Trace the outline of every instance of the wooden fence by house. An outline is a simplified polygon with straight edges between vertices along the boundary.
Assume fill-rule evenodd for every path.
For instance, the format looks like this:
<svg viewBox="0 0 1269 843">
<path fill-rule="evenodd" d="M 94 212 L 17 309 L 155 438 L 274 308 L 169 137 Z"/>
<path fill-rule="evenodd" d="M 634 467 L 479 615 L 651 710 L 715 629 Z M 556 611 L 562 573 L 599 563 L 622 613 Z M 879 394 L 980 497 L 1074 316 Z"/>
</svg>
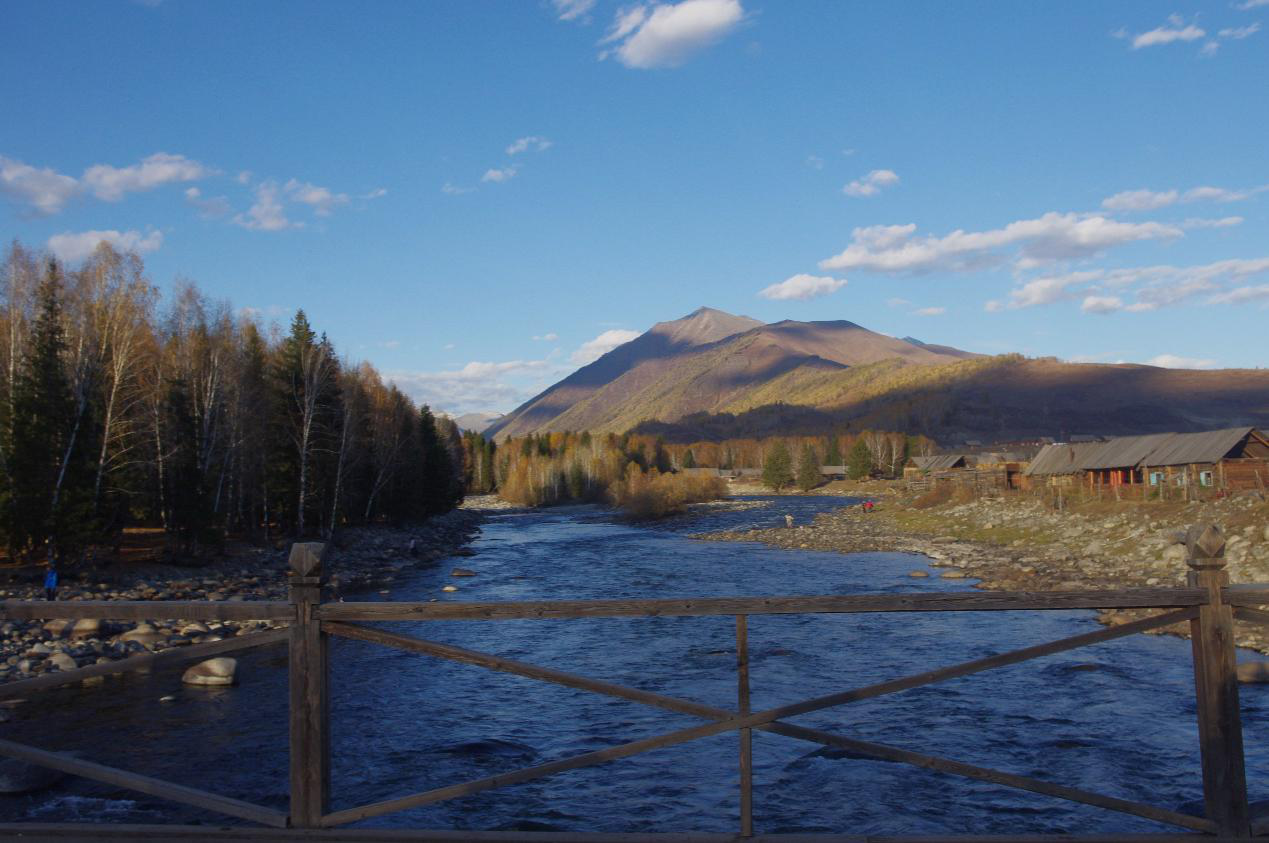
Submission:
<svg viewBox="0 0 1269 843">
<path fill-rule="evenodd" d="M 1102 591 L 914 593 L 839 596 L 450 603 L 398 602 L 321 602 L 323 545 L 297 543 L 291 553 L 290 599 L 285 602 L 2 602 L 0 619 L 93 618 L 271 619 L 288 621 L 289 628 L 49 674 L 0 686 L 0 698 L 14 698 L 99 675 L 181 660 L 197 660 L 241 648 L 285 642 L 289 644 L 290 730 L 290 807 L 286 812 L 0 738 L 0 754 L 244 820 L 258 827 L 19 824 L 0 825 L 0 835 L 29 840 L 108 839 L 147 840 L 549 840 L 553 841 L 873 839 L 849 835 L 754 835 L 751 736 L 754 729 L 810 743 L 1121 812 L 1184 829 L 1188 834 L 1134 835 L 1083 839 L 1122 840 L 1235 839 L 1269 832 L 1269 820 L 1251 816 L 1245 777 L 1233 631 L 1235 621 L 1269 625 L 1269 585 L 1230 586 L 1223 562 L 1224 540 L 1218 528 L 1209 525 L 1188 531 L 1188 586 L 1181 588 L 1126 588 Z M 791 717 L 871 699 L 1180 623 L 1190 624 L 1204 800 L 1203 815 L 1113 797 L 1027 775 L 998 770 L 789 723 Z M 340 810 L 330 809 L 329 639 L 332 634 L 634 702 L 700 718 L 698 725 L 542 764 Z M 346 826 L 364 820 L 725 733 L 737 732 L 740 803 L 737 835 L 701 834 L 667 829 L 665 835 L 629 834 L 356 830 Z M 1113 608 L 1159 609 L 1149 617 L 1054 641 L 758 711 L 751 708 L 747 628 L 751 614 L 1032 611 Z M 376 621 L 418 621 L 607 618 L 642 616 L 735 616 L 736 707 L 721 708 L 376 628 Z M 922 836 L 920 841 L 1000 839 Z M 1034 835 L 1026 840 L 1080 838 Z"/>
</svg>

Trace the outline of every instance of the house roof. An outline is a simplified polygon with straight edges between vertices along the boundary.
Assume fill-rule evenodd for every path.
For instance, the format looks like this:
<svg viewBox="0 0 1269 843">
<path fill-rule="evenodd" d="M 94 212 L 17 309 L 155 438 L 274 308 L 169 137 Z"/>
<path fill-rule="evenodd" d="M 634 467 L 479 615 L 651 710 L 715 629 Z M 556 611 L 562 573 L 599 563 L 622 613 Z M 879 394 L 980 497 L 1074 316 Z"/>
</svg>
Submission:
<svg viewBox="0 0 1269 843">
<path fill-rule="evenodd" d="M 1103 442 L 1046 445 L 1034 458 L 1025 473 L 1031 475 L 1071 474 L 1078 471 L 1149 466 L 1185 465 L 1197 463 L 1218 463 L 1256 429 L 1251 426 L 1193 433 L 1172 433 L 1119 437 Z"/>
<path fill-rule="evenodd" d="M 1036 475 L 1063 475 L 1076 473 L 1083 469 L 1082 462 L 1092 451 L 1100 448 L 1102 443 L 1056 443 L 1045 445 L 1031 461 L 1024 474 L 1029 476 Z"/>
<path fill-rule="evenodd" d="M 1255 429 L 1251 427 L 1234 428 L 1185 434 L 1175 434 L 1166 442 L 1152 452 L 1145 461 L 1146 465 L 1166 466 L 1199 463 L 1215 463 L 1221 460 Z"/>
<path fill-rule="evenodd" d="M 946 469 L 956 467 L 966 459 L 964 454 L 943 454 L 941 455 L 917 456 L 912 458 L 914 466 L 919 469 L 926 471 Z"/>
</svg>

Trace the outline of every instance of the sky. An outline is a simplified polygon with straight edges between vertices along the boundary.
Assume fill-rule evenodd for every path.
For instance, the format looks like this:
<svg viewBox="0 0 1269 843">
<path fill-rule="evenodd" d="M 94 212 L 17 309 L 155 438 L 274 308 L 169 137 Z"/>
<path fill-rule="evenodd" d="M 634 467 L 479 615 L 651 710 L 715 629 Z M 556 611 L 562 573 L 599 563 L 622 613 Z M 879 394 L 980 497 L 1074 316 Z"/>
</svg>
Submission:
<svg viewBox="0 0 1269 843">
<path fill-rule="evenodd" d="M 1084 3 L 864 3 L 752 0 L 335 3 L 231 0 L 9 0 L 0 11 L 0 235 L 76 263 L 102 239 L 143 254 L 151 279 L 166 291 L 185 278 L 245 313 L 284 324 L 300 306 L 352 361 L 367 360 L 416 398 L 446 412 L 505 411 L 617 344 L 704 305 L 768 321 L 847 319 L 879 332 L 985 352 L 1197 368 L 1267 366 L 1269 353 L 1269 0 Z"/>
</svg>

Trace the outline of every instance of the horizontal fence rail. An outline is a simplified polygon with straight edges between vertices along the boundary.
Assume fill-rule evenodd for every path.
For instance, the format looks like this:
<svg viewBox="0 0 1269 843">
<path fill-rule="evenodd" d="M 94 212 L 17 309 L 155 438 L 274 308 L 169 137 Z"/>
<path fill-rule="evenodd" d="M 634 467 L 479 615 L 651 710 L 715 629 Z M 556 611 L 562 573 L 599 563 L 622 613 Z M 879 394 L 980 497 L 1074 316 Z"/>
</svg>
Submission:
<svg viewBox="0 0 1269 843">
<path fill-rule="evenodd" d="M 587 841 L 667 839 L 666 835 L 488 832 L 395 832 L 338 828 L 356 822 L 733 731 L 737 733 L 740 780 L 739 837 L 757 840 L 987 840 L 941 836 L 913 838 L 836 835 L 760 835 L 754 830 L 752 730 L 1124 813 L 1204 834 L 1084 836 L 1070 840 L 1171 840 L 1240 838 L 1269 831 L 1269 818 L 1251 818 L 1246 788 L 1232 630 L 1234 621 L 1269 625 L 1269 585 L 1229 586 L 1223 558 L 1224 540 L 1216 527 L 1192 528 L 1186 538 L 1190 571 L 1187 587 L 1045 592 L 990 592 L 626 600 L 576 600 L 487 603 L 321 602 L 324 545 L 299 543 L 292 548 L 290 600 L 283 602 L 128 601 L 0 602 L 0 619 L 80 618 L 286 621 L 288 627 L 134 657 L 0 685 L 0 699 L 16 697 L 92 677 L 204 658 L 241 649 L 289 643 L 291 809 L 287 813 L 1 739 L 0 754 L 277 829 L 259 829 L 259 840 L 294 835 L 333 840 L 486 840 L 539 839 Z M 1203 817 L 1096 793 L 1071 786 L 788 723 L 788 719 L 1184 623 L 1191 632 L 1204 797 Z M 703 719 L 705 723 L 558 760 L 330 812 L 329 638 L 333 635 L 634 702 Z M 757 711 L 751 711 L 747 621 L 751 615 L 838 613 L 1037 611 L 1074 609 L 1158 609 L 1158 614 L 1082 634 Z M 377 622 L 723 616 L 735 618 L 737 690 L 735 711 L 369 626 Z M 202 827 L 193 836 L 178 826 L 88 826 L 105 839 L 248 839 L 251 830 Z M 0 836 L 19 835 L 26 839 L 71 839 L 80 827 L 73 824 L 0 824 Z M 674 840 L 727 840 L 737 835 L 673 833 Z M 1051 841 L 1051 834 L 1008 838 Z"/>
</svg>

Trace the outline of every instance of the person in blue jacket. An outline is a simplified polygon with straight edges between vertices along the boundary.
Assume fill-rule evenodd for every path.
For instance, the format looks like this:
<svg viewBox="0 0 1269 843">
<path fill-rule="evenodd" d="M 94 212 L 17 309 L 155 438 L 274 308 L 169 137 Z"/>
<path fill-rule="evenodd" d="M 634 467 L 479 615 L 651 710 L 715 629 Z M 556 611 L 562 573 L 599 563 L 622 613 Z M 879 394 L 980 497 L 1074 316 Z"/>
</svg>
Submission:
<svg viewBox="0 0 1269 843">
<path fill-rule="evenodd" d="M 44 581 L 44 587 L 46 600 L 52 601 L 56 599 L 56 592 L 58 587 L 59 575 L 56 565 L 56 560 L 54 555 L 50 553 L 47 572 Z"/>
</svg>

